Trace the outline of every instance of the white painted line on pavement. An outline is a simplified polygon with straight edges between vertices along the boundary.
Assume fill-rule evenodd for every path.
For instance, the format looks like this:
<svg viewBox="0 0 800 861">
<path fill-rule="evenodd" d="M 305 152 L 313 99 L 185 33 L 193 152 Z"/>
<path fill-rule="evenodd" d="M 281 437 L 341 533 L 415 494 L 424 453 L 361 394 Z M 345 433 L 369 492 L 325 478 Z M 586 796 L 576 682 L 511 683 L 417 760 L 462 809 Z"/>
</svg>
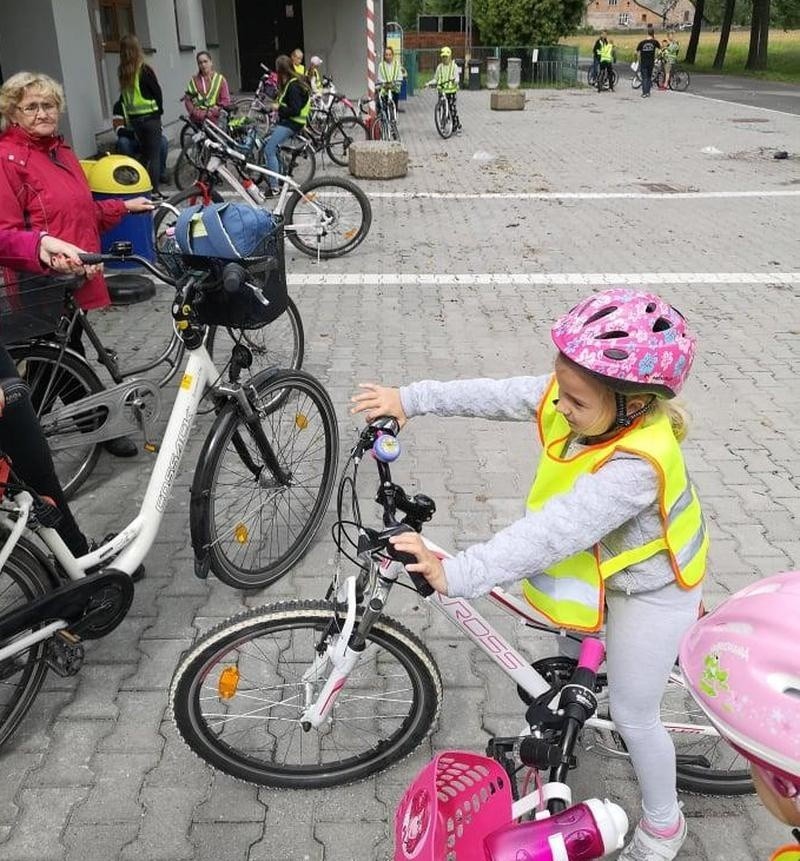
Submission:
<svg viewBox="0 0 800 861">
<path fill-rule="evenodd" d="M 737 101 L 707 96 L 695 93 L 687 93 L 681 94 L 696 99 L 702 99 L 727 105 L 734 105 L 748 109 L 759 110 L 763 111 L 791 117 L 798 118 L 798 114 L 787 111 L 783 111 L 778 109 L 773 109 Z"/>
<path fill-rule="evenodd" d="M 400 199 L 404 200 L 423 199 L 467 200 L 551 200 L 613 200 L 650 199 L 654 200 L 673 199 L 683 200 L 715 199 L 800 197 L 800 189 L 786 189 L 784 190 L 772 190 L 688 192 L 490 192 L 482 193 L 438 192 L 427 191 L 367 192 L 367 197 L 375 199 Z"/>
<path fill-rule="evenodd" d="M 437 273 L 341 273 L 293 274 L 286 276 L 289 286 L 417 286 L 440 285 L 519 285 L 528 286 L 649 284 L 671 285 L 688 284 L 761 284 L 800 285 L 800 271 L 796 272 L 750 273 L 547 273 L 542 272 L 524 273 L 445 274 Z"/>
</svg>

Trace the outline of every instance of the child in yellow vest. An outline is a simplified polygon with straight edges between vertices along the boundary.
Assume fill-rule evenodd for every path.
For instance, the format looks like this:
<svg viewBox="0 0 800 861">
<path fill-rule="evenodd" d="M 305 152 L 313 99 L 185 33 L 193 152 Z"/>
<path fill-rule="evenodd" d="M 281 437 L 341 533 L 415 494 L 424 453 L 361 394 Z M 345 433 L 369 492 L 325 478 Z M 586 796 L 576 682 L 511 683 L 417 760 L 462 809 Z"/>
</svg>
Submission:
<svg viewBox="0 0 800 861">
<path fill-rule="evenodd" d="M 686 838 L 686 824 L 677 802 L 674 744 L 660 721 L 660 703 L 683 634 L 697 616 L 708 545 L 704 520 L 678 444 L 685 432 L 682 414 L 668 403 L 682 387 L 691 367 L 696 342 L 682 315 L 656 295 L 624 289 L 614 289 L 589 297 L 557 321 L 551 332 L 558 351 L 553 375 L 495 380 L 422 381 L 397 389 L 366 383 L 354 398 L 353 412 L 364 412 L 368 421 L 382 415 L 395 416 L 402 425 L 414 415 L 471 416 L 502 420 L 535 420 L 543 452 L 527 501 L 527 515 L 490 539 L 441 562 L 414 532 L 395 537 L 391 543 L 419 560 L 407 568 L 423 574 L 437 591 L 454 596 L 477 597 L 499 584 L 523 579 L 526 598 L 557 626 L 587 632 L 600 630 L 607 605 L 607 666 L 610 706 L 617 727 L 628 749 L 642 792 L 643 818 L 619 861 L 671 861 Z"/>
<path fill-rule="evenodd" d="M 453 123 L 453 129 L 455 133 L 461 135 L 463 128 L 457 110 L 457 97 L 459 72 L 457 63 L 453 60 L 451 47 L 445 46 L 440 49 L 440 62 L 437 66 L 432 80 L 427 85 L 435 85 L 440 92 L 444 93 L 448 101 Z"/>
</svg>

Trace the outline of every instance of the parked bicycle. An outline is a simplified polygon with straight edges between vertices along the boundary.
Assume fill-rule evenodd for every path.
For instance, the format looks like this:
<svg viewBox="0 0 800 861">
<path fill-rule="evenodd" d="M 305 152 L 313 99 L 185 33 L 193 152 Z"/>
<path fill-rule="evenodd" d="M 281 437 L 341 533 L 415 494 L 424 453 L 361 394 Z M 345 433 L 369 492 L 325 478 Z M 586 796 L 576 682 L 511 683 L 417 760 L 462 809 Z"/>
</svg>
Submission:
<svg viewBox="0 0 800 861">
<path fill-rule="evenodd" d="M 394 764 L 415 749 L 435 726 L 442 702 L 442 680 L 433 656 L 417 636 L 384 613 L 391 592 L 407 575 L 431 608 L 443 614 L 515 683 L 525 704 L 549 709 L 555 694 L 573 676 L 575 662 L 561 656 L 542 659 L 531 665 L 467 600 L 435 594 L 421 575 L 404 572 L 404 563 L 417 561 L 393 549 L 388 540 L 402 531 L 419 531 L 435 514 L 435 502 L 421 492 L 411 496 L 391 478 L 390 465 L 401 454 L 395 419 L 374 420 L 359 434 L 339 480 L 334 538 L 339 551 L 324 601 L 295 601 L 263 606 L 227 620 L 202 636 L 183 658 L 172 681 L 170 700 L 174 721 L 183 739 L 198 756 L 229 775 L 258 784 L 289 788 L 327 787 L 358 780 Z M 677 668 L 670 678 L 661 713 L 678 750 L 678 784 L 689 791 L 717 794 L 735 794 L 752 790 L 748 771 L 735 752 L 723 742 L 687 692 Z M 376 464 L 379 482 L 376 500 L 382 509 L 382 528 L 371 528 L 363 523 L 357 490 L 358 468 L 364 459 Z M 586 718 L 584 738 L 613 757 L 628 755 L 600 691 L 601 715 Z M 518 622 L 537 631 L 555 632 L 549 621 L 520 599 L 496 587 L 489 596 Z M 356 563 L 357 573 L 345 574 L 341 569 L 343 556 Z M 427 547 L 444 557 L 447 553 L 426 540 Z M 596 686 L 605 688 L 605 678 L 600 674 Z"/>
<path fill-rule="evenodd" d="M 608 89 L 614 89 L 616 86 L 618 78 L 618 74 L 613 67 L 609 68 L 601 65 L 596 76 L 594 84 L 599 92 Z"/>
<path fill-rule="evenodd" d="M 248 162 L 245 156 L 236 149 L 230 137 L 212 123 L 206 120 L 202 145 L 204 149 L 204 166 L 201 177 L 192 187 L 169 198 L 167 207 L 159 208 L 154 220 L 157 249 L 169 227 L 174 226 L 177 210 L 196 203 L 223 202 L 220 186 L 230 188 L 245 202 L 254 206 L 270 206 L 274 214 L 284 219 L 285 233 L 289 241 L 302 252 L 320 260 L 341 256 L 355 249 L 365 239 L 371 226 L 372 212 L 368 198 L 356 184 L 343 177 L 328 176 L 318 177 L 301 186 L 290 177 L 274 173 L 258 164 Z M 268 200 L 253 180 L 254 175 L 276 178 L 280 185 L 279 195 Z"/>
<path fill-rule="evenodd" d="M 677 64 L 673 64 L 669 84 L 669 89 L 682 92 L 686 90 L 690 83 L 690 74 Z M 652 84 L 660 89 L 664 88 L 666 77 L 663 63 L 658 62 L 654 64 L 651 78 Z M 639 69 L 634 74 L 631 80 L 631 85 L 633 89 L 639 89 L 642 83 Z"/>
</svg>

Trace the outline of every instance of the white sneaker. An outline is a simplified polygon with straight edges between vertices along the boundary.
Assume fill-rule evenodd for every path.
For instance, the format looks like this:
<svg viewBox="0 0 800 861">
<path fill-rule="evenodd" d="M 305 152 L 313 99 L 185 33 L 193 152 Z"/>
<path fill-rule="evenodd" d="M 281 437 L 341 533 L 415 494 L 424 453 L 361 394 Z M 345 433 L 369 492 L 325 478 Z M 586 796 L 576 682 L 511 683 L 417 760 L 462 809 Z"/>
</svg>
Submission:
<svg viewBox="0 0 800 861">
<path fill-rule="evenodd" d="M 619 856 L 618 861 L 672 861 L 676 858 L 687 836 L 687 827 L 685 819 L 681 813 L 681 828 L 675 836 L 668 838 L 658 837 L 645 829 L 640 821 L 636 828 L 632 839 L 625 847 Z"/>
</svg>

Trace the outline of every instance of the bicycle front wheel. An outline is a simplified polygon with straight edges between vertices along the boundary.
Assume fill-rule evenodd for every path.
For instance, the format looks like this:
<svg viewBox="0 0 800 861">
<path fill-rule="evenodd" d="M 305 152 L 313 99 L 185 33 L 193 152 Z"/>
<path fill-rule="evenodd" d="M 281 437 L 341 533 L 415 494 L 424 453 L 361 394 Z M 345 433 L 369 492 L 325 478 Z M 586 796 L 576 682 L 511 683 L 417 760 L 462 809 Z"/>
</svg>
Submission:
<svg viewBox="0 0 800 861">
<path fill-rule="evenodd" d="M 88 396 L 103 391 L 103 385 L 87 361 L 67 351 L 62 356 L 60 347 L 53 344 L 33 342 L 25 344 L 10 345 L 8 349 L 20 376 L 30 385 L 32 402 L 51 450 L 53 461 L 58 478 L 67 499 L 72 498 L 94 469 L 100 455 L 101 443 L 81 443 L 81 435 L 97 428 L 107 416 L 107 409 L 98 406 L 94 411 L 78 413 L 72 418 L 58 418 L 58 410 L 73 405 Z M 62 446 L 59 440 L 71 437 L 70 444 Z"/>
<path fill-rule="evenodd" d="M 444 98 L 440 98 L 437 102 L 435 109 L 434 118 L 436 129 L 440 136 L 444 139 L 448 139 L 453 133 L 453 128 L 452 117 L 448 106 Z"/>
<path fill-rule="evenodd" d="M 285 212 L 285 233 L 290 242 L 301 251 L 309 256 L 327 259 L 342 256 L 357 247 L 367 235 L 371 226 L 372 214 L 370 202 L 362 190 L 348 179 L 331 176 L 314 179 L 302 187 L 302 194 L 294 193 L 288 201 Z"/>
<path fill-rule="evenodd" d="M 181 663 L 173 678 L 170 697 L 173 719 L 182 738 L 199 757 L 220 770 L 239 779 L 266 786 L 297 789 L 336 786 L 358 781 L 401 760 L 415 749 L 431 731 L 440 711 L 443 684 L 431 654 L 418 638 L 394 620 L 384 617 L 375 622 L 366 638 L 366 647 L 339 693 L 329 718 L 320 728 L 304 731 L 300 722 L 306 704 L 315 701 L 328 677 L 328 667 L 309 673 L 311 666 L 339 636 L 332 605 L 319 601 L 296 601 L 258 608 L 222 623 L 203 637 Z"/>
<path fill-rule="evenodd" d="M 255 428 L 233 402 L 220 412 L 203 447 L 191 492 L 191 533 L 196 553 L 205 554 L 217 578 L 237 589 L 257 589 L 266 587 L 284 575 L 303 556 L 322 522 L 333 487 L 338 455 L 338 430 L 334 410 L 327 392 L 315 378 L 302 371 L 283 371 L 255 376 L 246 389 L 259 426 Z M 266 439 L 266 446 L 259 442 L 259 429 Z"/>
<path fill-rule="evenodd" d="M 349 162 L 348 150 L 353 141 L 370 139 L 370 133 L 365 123 L 359 118 L 352 116 L 346 116 L 334 123 L 330 128 L 325 139 L 325 148 L 328 155 L 335 164 L 346 167 Z"/>
<path fill-rule="evenodd" d="M 673 70 L 670 80 L 670 89 L 673 90 L 682 92 L 686 91 L 690 83 L 690 76 L 688 72 L 681 70 Z"/>
<path fill-rule="evenodd" d="M 187 190 L 198 180 L 200 172 L 199 169 L 185 151 L 181 151 L 176 162 L 173 173 L 174 184 L 178 190 L 183 191 Z"/>
<path fill-rule="evenodd" d="M 0 662 L 0 746 L 11 736 L 29 710 L 44 682 L 47 672 L 46 654 L 47 644 L 43 641 Z M 0 573 L 0 618 L 34 600 L 47 594 L 51 587 L 49 579 L 34 558 L 17 544 Z M 0 636 L 0 647 L 8 644 Z M 41 625 L 33 625 L 31 630 L 38 629 Z"/>
</svg>

